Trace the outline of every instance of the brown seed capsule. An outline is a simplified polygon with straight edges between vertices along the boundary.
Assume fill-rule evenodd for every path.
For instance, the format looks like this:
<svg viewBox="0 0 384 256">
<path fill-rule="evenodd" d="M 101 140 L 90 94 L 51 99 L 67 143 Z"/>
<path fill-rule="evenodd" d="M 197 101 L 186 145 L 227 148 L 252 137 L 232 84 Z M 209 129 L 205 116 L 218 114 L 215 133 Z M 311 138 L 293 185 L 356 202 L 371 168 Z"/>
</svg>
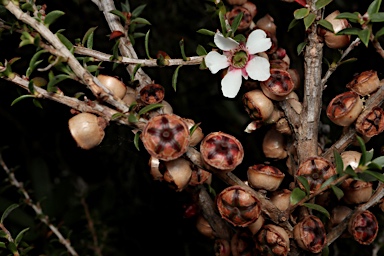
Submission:
<svg viewBox="0 0 384 256">
<path fill-rule="evenodd" d="M 256 16 L 257 12 L 257 6 L 253 3 L 249 1 L 246 1 L 243 5 L 242 3 L 242 7 L 246 8 L 251 14 L 252 19 Z"/>
<path fill-rule="evenodd" d="M 219 212 L 223 219 L 235 226 L 244 227 L 248 226 L 252 223 L 259 217 L 261 210 L 260 201 L 259 203 L 258 199 L 239 186 L 236 185 L 225 188 L 217 197 L 216 201 Z"/>
<path fill-rule="evenodd" d="M 304 176 L 308 182 L 310 187 L 310 191 L 315 191 L 319 189 L 324 182 L 336 174 L 336 170 L 333 164 L 325 158 L 316 156 L 317 157 L 311 157 L 301 163 L 297 172 L 297 176 Z M 304 189 L 303 185 L 299 182 L 300 187 Z"/>
<path fill-rule="evenodd" d="M 160 114 L 171 114 L 173 113 L 173 109 L 172 107 L 167 101 L 163 100 L 161 102 L 162 107 L 154 109 L 149 112 L 149 116 L 150 118 L 156 116 Z"/>
<path fill-rule="evenodd" d="M 184 121 L 187 125 L 189 130 L 191 130 L 194 126 L 195 128 L 192 134 L 191 133 L 190 146 L 196 146 L 204 137 L 204 135 L 202 131 L 202 128 L 194 122 L 194 120 L 186 118 L 183 118 Z"/>
<path fill-rule="evenodd" d="M 357 131 L 358 132 L 362 135 L 369 138 L 379 134 L 384 131 L 384 112 L 382 108 L 376 106 L 369 111 L 365 111 L 360 115 L 356 121 L 355 127 Z"/>
<path fill-rule="evenodd" d="M 265 219 L 262 215 L 261 213 L 260 215 L 257 219 L 257 220 L 247 226 L 247 227 L 251 232 L 252 234 L 256 234 L 262 227 L 264 225 Z"/>
<path fill-rule="evenodd" d="M 376 91 L 381 85 L 376 71 L 372 70 L 367 70 L 369 71 L 365 71 L 354 77 L 354 79 L 346 85 L 347 88 L 355 92 L 361 96 L 365 96 L 370 94 Z"/>
<path fill-rule="evenodd" d="M 266 133 L 263 139 L 262 148 L 264 155 L 268 158 L 278 159 L 282 159 L 286 158 L 288 154 L 287 154 L 284 135 L 281 133 L 277 131 L 275 127 L 271 127 Z"/>
<path fill-rule="evenodd" d="M 238 229 L 234 235 L 231 240 L 231 248 L 232 256 L 253 256 L 254 254 L 255 243 L 252 237 L 253 234 L 247 229 Z"/>
<path fill-rule="evenodd" d="M 241 6 L 234 6 L 231 11 L 227 12 L 225 16 L 231 26 L 236 16 L 237 16 L 241 13 L 243 13 L 242 19 L 240 22 L 238 27 L 238 31 L 243 31 L 248 30 L 252 22 L 253 16 L 252 18 L 252 13 L 247 9 Z"/>
<path fill-rule="evenodd" d="M 289 237 L 286 231 L 282 227 L 272 224 L 268 224 L 263 226 L 257 236 L 256 249 L 261 255 L 263 255 L 286 256 L 290 250 L 290 246 Z"/>
<path fill-rule="evenodd" d="M 100 82 L 111 91 L 114 96 L 120 99 L 123 99 L 126 93 L 127 88 L 125 84 L 115 77 L 99 74 L 97 77 Z"/>
<path fill-rule="evenodd" d="M 331 211 L 329 225 L 329 229 L 331 229 L 335 227 L 341 223 L 352 211 L 349 207 L 341 205 L 338 205 Z"/>
<path fill-rule="evenodd" d="M 189 130 L 182 118 L 176 115 L 172 114 L 162 114 L 151 118 L 146 125 L 143 130 L 142 134 L 140 136 L 144 146 L 150 155 L 161 160 L 167 161 L 175 159 L 179 157 L 184 154 L 187 150 L 189 145 L 190 136 L 189 135 Z"/>
<path fill-rule="evenodd" d="M 366 202 L 371 198 L 373 190 L 372 187 L 372 183 L 359 180 L 354 180 L 353 178 L 349 178 L 344 181 L 341 185 L 341 189 L 342 189 L 344 193 L 343 200 L 348 204 L 357 204 Z"/>
<path fill-rule="evenodd" d="M 212 177 L 212 174 L 194 165 L 193 167 L 192 165 L 192 175 L 189 185 L 194 186 L 203 184 L 209 182 L 209 181 Z"/>
<path fill-rule="evenodd" d="M 231 255 L 231 251 L 230 242 L 224 239 L 216 239 L 214 244 L 214 248 L 215 256 L 229 256 Z"/>
<path fill-rule="evenodd" d="M 233 5 L 241 5 L 247 2 L 249 0 L 227 0 L 228 4 Z"/>
<path fill-rule="evenodd" d="M 127 90 L 125 95 L 122 99 L 124 103 L 128 106 L 132 106 L 130 105 L 136 101 L 136 90 L 130 87 L 126 87 Z"/>
<path fill-rule="evenodd" d="M 326 232 L 323 224 L 319 218 L 315 216 L 311 215 L 307 215 L 302 221 L 295 225 L 294 230 L 294 238 L 297 243 L 299 247 L 312 253 L 317 253 L 321 252 L 323 248 L 326 244 Z"/>
<path fill-rule="evenodd" d="M 271 35 L 276 36 L 276 24 L 274 23 L 274 19 L 268 14 L 266 14 L 266 15 L 259 19 L 256 23 L 256 27 L 270 33 Z"/>
<path fill-rule="evenodd" d="M 336 124 L 342 126 L 348 126 L 352 124 L 357 118 L 363 109 L 363 103 L 359 95 L 352 91 L 348 91 L 338 95 L 332 99 L 327 108 L 327 115 L 330 120 Z"/>
<path fill-rule="evenodd" d="M 275 191 L 280 185 L 285 176 L 285 174 L 283 173 L 277 168 L 273 166 L 261 164 L 255 164 L 257 165 L 250 166 L 247 171 L 248 181 L 249 185 L 254 188 L 259 189 L 264 189 L 268 191 Z"/>
<path fill-rule="evenodd" d="M 364 245 L 368 245 L 372 243 L 375 239 L 377 235 L 378 231 L 378 222 L 374 214 L 368 210 L 366 210 L 362 212 L 356 212 L 351 218 L 349 222 L 348 229 L 349 232 L 357 242 Z"/>
<path fill-rule="evenodd" d="M 254 89 L 256 90 L 249 91 L 244 94 L 242 100 L 245 107 L 245 109 L 249 115 L 252 119 L 260 120 L 264 121 L 268 119 L 272 114 L 274 110 L 274 106 L 272 101 L 260 90 L 258 89 Z"/>
<path fill-rule="evenodd" d="M 96 115 L 89 113 L 85 112 L 78 114 L 69 119 L 68 124 L 70 132 L 73 138 L 76 142 L 79 147 L 87 150 L 95 147 L 99 145 L 103 139 L 105 135 L 104 129 L 107 125 L 106 120 L 101 117 L 97 117 Z"/>
<path fill-rule="evenodd" d="M 140 91 L 140 97 L 141 101 L 148 105 L 151 104 L 160 103 L 164 98 L 165 91 L 164 87 L 159 84 L 146 84 Z"/>
<path fill-rule="evenodd" d="M 349 45 L 350 41 L 350 35 L 336 35 L 336 33 L 346 28 L 350 27 L 350 25 L 347 19 L 339 19 L 335 17 L 341 13 L 337 10 L 329 14 L 325 19 L 325 20 L 331 23 L 333 27 L 333 32 L 330 31 L 324 28 L 319 26 L 318 29 L 318 34 L 322 37 L 323 37 L 326 44 L 329 48 L 336 49 L 340 49 L 345 47 Z"/>
<path fill-rule="evenodd" d="M 287 71 L 278 69 L 272 69 L 270 70 L 271 76 L 265 81 L 260 82 L 260 86 L 264 94 L 271 99 L 278 101 L 281 101 L 285 99 L 288 94 L 292 91 L 294 87 L 294 83 L 290 75 Z"/>
<path fill-rule="evenodd" d="M 280 191 L 276 191 L 273 193 L 272 194 L 270 198 L 271 202 L 279 209 L 282 211 L 283 211 L 287 210 L 290 205 L 290 201 L 291 191 L 287 189 L 284 189 Z"/>
<path fill-rule="evenodd" d="M 160 160 L 152 156 L 151 156 L 148 163 L 150 167 L 150 173 L 154 180 L 157 180 L 162 181 L 163 179 L 163 174 L 160 170 Z"/>
<path fill-rule="evenodd" d="M 214 232 L 211 226 L 207 220 L 200 214 L 197 218 L 196 221 L 196 227 L 199 232 L 205 236 L 211 239 L 214 239 L 215 237 Z"/>
<path fill-rule="evenodd" d="M 241 144 L 234 136 L 221 132 L 212 132 L 206 136 L 203 140 L 200 145 L 200 150 L 203 162 L 207 167 L 216 171 L 228 172 L 234 170 L 242 161 L 244 156 L 244 152 L 243 148 Z"/>
<path fill-rule="evenodd" d="M 344 169 L 345 171 L 346 167 L 350 165 L 354 170 L 358 167 L 361 156 L 361 153 L 357 151 L 349 150 L 347 151 L 345 151 L 340 154 L 343 162 Z"/>
<path fill-rule="evenodd" d="M 172 160 L 163 162 L 160 165 L 160 172 L 163 173 L 163 179 L 174 189 L 178 192 L 182 191 L 188 185 L 191 178 L 192 174 L 191 162 L 183 158 L 179 158 Z"/>
</svg>

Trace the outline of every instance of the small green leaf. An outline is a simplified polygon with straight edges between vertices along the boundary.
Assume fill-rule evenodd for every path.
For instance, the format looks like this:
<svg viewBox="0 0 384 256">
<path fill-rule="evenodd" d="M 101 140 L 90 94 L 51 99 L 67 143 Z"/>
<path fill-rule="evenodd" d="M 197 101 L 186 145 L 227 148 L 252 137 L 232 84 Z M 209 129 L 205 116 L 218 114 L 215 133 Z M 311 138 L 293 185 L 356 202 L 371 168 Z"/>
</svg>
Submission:
<svg viewBox="0 0 384 256">
<path fill-rule="evenodd" d="M 73 49 L 73 45 L 65 36 L 60 33 L 56 33 L 56 35 L 59 39 L 65 46 L 68 50 L 72 50 Z"/>
<path fill-rule="evenodd" d="M 307 44 L 307 42 L 304 42 L 300 43 L 297 47 L 297 54 L 300 55 L 303 51 L 305 47 Z"/>
<path fill-rule="evenodd" d="M 375 39 L 376 39 L 384 35 L 384 27 L 383 27 L 378 31 L 377 31 L 375 35 Z"/>
<path fill-rule="evenodd" d="M 324 7 L 333 1 L 331 0 L 318 0 L 317 2 L 316 0 L 315 6 L 317 10 L 318 10 Z"/>
<path fill-rule="evenodd" d="M 384 156 L 379 156 L 381 157 L 378 157 L 372 160 L 372 162 L 382 167 L 384 167 Z"/>
<path fill-rule="evenodd" d="M 64 74 L 60 74 L 56 76 L 55 76 L 51 79 L 49 81 L 47 85 L 47 91 L 50 92 L 56 92 L 57 88 L 56 89 L 56 84 L 60 83 L 60 82 L 70 78 L 72 78 L 68 75 Z"/>
<path fill-rule="evenodd" d="M 5 231 L 1 230 L 0 231 L 0 238 L 7 238 L 8 236 L 8 235 Z"/>
<path fill-rule="evenodd" d="M 28 84 L 28 88 L 29 92 L 33 95 L 35 94 L 35 90 L 33 80 L 30 80 Z"/>
<path fill-rule="evenodd" d="M 149 50 L 149 36 L 150 30 L 148 30 L 147 34 L 146 32 L 145 41 L 145 48 L 146 54 L 148 59 L 153 59 L 150 57 Z"/>
<path fill-rule="evenodd" d="M 338 199 L 339 200 L 344 196 L 344 192 L 338 187 L 333 185 L 331 185 L 331 188 L 333 192 L 336 196 Z"/>
<path fill-rule="evenodd" d="M 351 22 L 358 23 L 359 21 L 359 14 L 357 13 L 343 12 L 336 16 L 336 19 L 346 19 L 350 21 Z"/>
<path fill-rule="evenodd" d="M 132 113 L 130 113 L 128 117 L 128 121 L 131 123 L 135 123 L 138 122 L 138 119 L 136 115 Z"/>
<path fill-rule="evenodd" d="M 344 172 L 349 175 L 353 177 L 357 177 L 357 175 L 353 168 L 349 165 L 345 168 Z"/>
<path fill-rule="evenodd" d="M 22 95 L 17 98 L 16 99 L 12 101 L 11 106 L 15 105 L 15 104 L 24 99 L 29 98 L 35 98 L 35 96 L 33 95 L 29 95 L 30 94 L 26 95 Z"/>
<path fill-rule="evenodd" d="M 208 55 L 207 54 L 207 52 L 203 46 L 199 44 L 196 49 L 196 51 L 197 55 L 202 56 Z"/>
<path fill-rule="evenodd" d="M 87 48 L 92 49 L 93 45 L 93 38 L 94 32 L 97 28 L 97 25 L 96 27 L 92 27 L 88 29 L 83 38 L 81 43 L 82 43 L 83 47 L 84 46 L 86 45 Z"/>
<path fill-rule="evenodd" d="M 380 8 L 381 2 L 383 1 L 379 0 L 374 0 L 369 6 L 367 10 L 367 12 L 370 18 L 373 14 L 374 14 L 378 13 Z"/>
<path fill-rule="evenodd" d="M 118 112 L 116 113 L 111 116 L 111 120 L 115 120 L 121 117 L 125 117 L 126 119 L 127 116 L 120 112 Z"/>
<path fill-rule="evenodd" d="M 148 112 L 155 109 L 163 107 L 164 105 L 160 103 L 156 103 L 158 104 L 152 104 L 148 105 L 141 109 L 138 113 L 139 116 Z"/>
<path fill-rule="evenodd" d="M 370 149 L 372 150 L 366 151 L 365 156 L 365 164 L 370 162 L 372 160 L 374 153 L 374 149 Z"/>
<path fill-rule="evenodd" d="M 308 14 L 304 19 L 304 24 L 307 31 L 311 25 L 312 25 L 316 18 L 316 14 L 312 13 Z"/>
<path fill-rule="evenodd" d="M 245 44 L 246 40 L 246 37 L 242 34 L 237 34 L 233 39 L 238 42 L 244 42 Z"/>
<path fill-rule="evenodd" d="M 31 3 L 24 3 L 24 5 L 23 3 L 21 7 L 23 11 L 24 10 L 27 11 L 32 12 L 34 11 L 33 6 Z"/>
<path fill-rule="evenodd" d="M 4 242 L 0 242 L 0 248 L 2 248 L 6 249 L 7 248 L 5 243 Z"/>
<path fill-rule="evenodd" d="M 241 21 L 243 17 L 243 12 L 240 12 L 233 20 L 232 25 L 231 23 L 232 32 L 234 35 L 237 29 L 240 24 Z"/>
<path fill-rule="evenodd" d="M 134 144 L 137 150 L 140 151 L 139 143 L 140 139 L 140 133 L 139 131 L 135 133 L 134 140 Z"/>
<path fill-rule="evenodd" d="M 371 33 L 368 29 L 364 29 L 360 31 L 359 30 L 358 36 L 362 42 L 363 42 L 366 47 L 368 47 L 369 40 L 370 38 L 370 33 Z"/>
<path fill-rule="evenodd" d="M 55 10 L 50 12 L 45 16 L 44 23 L 44 24 L 47 28 L 48 27 L 60 17 L 65 14 L 65 13 L 59 10 Z"/>
<path fill-rule="evenodd" d="M 172 86 L 174 90 L 175 91 L 176 91 L 177 85 L 178 76 L 179 70 L 182 66 L 183 65 L 179 65 L 175 70 L 173 75 L 172 78 Z"/>
<path fill-rule="evenodd" d="M 223 33 L 224 37 L 227 37 L 227 29 L 226 25 L 225 12 L 226 14 L 225 9 L 223 12 L 223 9 L 220 9 L 219 14 L 219 18 L 222 31 L 222 35 Z"/>
<path fill-rule="evenodd" d="M 297 176 L 297 178 L 302 185 L 303 185 L 305 189 L 307 194 L 311 193 L 310 192 L 310 187 L 307 179 L 303 176 Z"/>
<path fill-rule="evenodd" d="M 334 157 L 336 168 L 337 173 L 340 175 L 344 174 L 343 173 L 344 167 L 343 161 L 341 157 L 341 156 L 337 150 L 334 150 L 333 153 L 334 153 Z"/>
<path fill-rule="evenodd" d="M 303 205 L 308 208 L 318 211 L 322 213 L 328 218 L 330 218 L 330 215 L 328 211 L 323 207 L 319 205 L 310 203 L 304 203 Z"/>
<path fill-rule="evenodd" d="M 8 215 L 14 210 L 19 207 L 19 204 L 13 204 L 9 206 L 8 206 L 6 210 L 4 211 L 0 220 L 0 223 L 4 223 L 5 217 L 6 219 Z"/>
<path fill-rule="evenodd" d="M 14 255 L 17 255 L 18 253 L 17 247 L 15 243 L 13 242 L 9 242 L 7 245 L 7 249 L 11 251 Z"/>
<path fill-rule="evenodd" d="M 132 20 L 131 19 L 131 23 L 141 24 L 150 25 L 152 24 L 146 19 L 142 18 L 136 18 Z"/>
<path fill-rule="evenodd" d="M 143 4 L 139 6 L 134 9 L 131 14 L 132 14 L 133 17 L 137 17 L 140 16 L 141 12 L 142 13 L 146 6 L 146 4 Z"/>
<path fill-rule="evenodd" d="M 329 256 L 329 248 L 327 244 L 323 249 L 322 252 L 322 256 Z"/>
<path fill-rule="evenodd" d="M 290 197 L 290 201 L 291 205 L 294 205 L 301 201 L 302 199 L 306 197 L 306 193 L 302 190 L 301 189 L 296 187 L 296 189 L 295 187 L 291 193 Z"/>
<path fill-rule="evenodd" d="M 15 244 L 18 245 L 21 241 L 24 235 L 30 228 L 28 228 L 30 227 L 26 228 L 19 232 L 20 233 L 16 236 L 15 240 Z"/>
<path fill-rule="evenodd" d="M 287 30 L 289 33 L 289 31 L 300 23 L 300 21 L 296 19 L 293 19 L 290 23 Z"/>
<path fill-rule="evenodd" d="M 369 162 L 367 166 L 369 170 L 377 170 L 381 171 L 382 170 L 382 166 L 377 164 L 374 162 Z"/>
<path fill-rule="evenodd" d="M 112 10 L 109 12 L 119 17 L 123 20 L 123 23 L 126 23 L 127 21 L 127 19 L 125 15 L 121 11 L 117 10 Z"/>
<path fill-rule="evenodd" d="M 333 32 L 334 32 L 333 27 L 333 25 L 328 21 L 324 19 L 323 19 L 319 21 L 318 20 L 318 24 L 330 31 Z"/>
<path fill-rule="evenodd" d="M 366 160 L 366 152 L 367 152 L 364 140 L 359 136 L 356 136 L 356 138 L 360 147 L 361 155 L 359 163 L 359 166 L 363 166 L 365 165 L 367 161 Z"/>
<path fill-rule="evenodd" d="M 122 11 L 126 12 L 130 12 L 130 5 L 128 0 L 126 0 L 125 3 L 121 3 Z"/>
<path fill-rule="evenodd" d="M 141 64 L 137 64 L 134 69 L 131 75 L 131 81 L 134 81 L 135 80 L 135 76 L 137 72 L 141 67 Z"/>
<path fill-rule="evenodd" d="M 361 29 L 353 27 L 351 28 L 346 28 L 336 33 L 336 35 L 358 35 L 361 30 Z"/>
<path fill-rule="evenodd" d="M 322 184 L 320 188 L 322 189 L 322 188 L 326 187 L 332 183 L 333 181 L 337 179 L 337 175 L 335 175 L 333 176 L 328 179 Z"/>
<path fill-rule="evenodd" d="M 307 8 L 301 8 L 294 11 L 294 18 L 297 19 L 302 19 L 307 16 L 310 12 L 311 11 Z"/>
<path fill-rule="evenodd" d="M 190 136 L 192 136 L 195 131 L 200 125 L 202 123 L 196 123 L 198 124 L 194 124 L 190 129 Z"/>
<path fill-rule="evenodd" d="M 95 72 L 99 69 L 99 65 L 90 65 L 86 67 L 89 72 L 91 73 Z"/>
<path fill-rule="evenodd" d="M 373 171 L 366 170 L 362 173 L 368 174 L 374 177 L 381 182 L 384 182 L 384 175 L 381 173 Z"/>
<path fill-rule="evenodd" d="M 215 35 L 215 32 L 205 29 L 200 29 L 196 32 L 204 35 L 213 36 Z"/>
<path fill-rule="evenodd" d="M 189 59 L 186 57 L 184 45 L 184 39 L 181 39 L 179 42 L 180 49 L 182 57 L 183 60 L 186 61 Z"/>
<path fill-rule="evenodd" d="M 370 16 L 370 21 L 373 22 L 383 22 L 384 20 L 384 12 L 381 12 L 373 14 Z"/>
<path fill-rule="evenodd" d="M 38 99 L 34 98 L 32 101 L 35 106 L 41 109 L 43 109 L 42 105 L 41 104 Z"/>
</svg>

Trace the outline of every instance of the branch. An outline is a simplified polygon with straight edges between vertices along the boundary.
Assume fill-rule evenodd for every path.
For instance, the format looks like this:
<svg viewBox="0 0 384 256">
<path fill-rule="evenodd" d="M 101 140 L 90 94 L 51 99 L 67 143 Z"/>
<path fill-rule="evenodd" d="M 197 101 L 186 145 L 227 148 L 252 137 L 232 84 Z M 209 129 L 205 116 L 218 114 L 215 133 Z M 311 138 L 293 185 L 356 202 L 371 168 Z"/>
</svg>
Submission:
<svg viewBox="0 0 384 256">
<path fill-rule="evenodd" d="M 14 172 L 9 169 L 5 163 L 3 159 L 2 154 L 0 154 L 0 164 L 8 176 L 8 177 L 10 184 L 17 188 L 18 190 L 25 199 L 26 204 L 30 206 L 35 212 L 40 221 L 47 225 L 49 228 L 56 236 L 59 239 L 60 243 L 64 245 L 69 253 L 73 256 L 77 256 L 78 254 L 72 246 L 69 240 L 65 239 L 58 229 L 57 227 L 50 223 L 49 217 L 43 213 L 42 208 L 38 205 L 33 203 L 33 201 L 26 190 L 25 189 L 22 183 L 17 180 L 14 174 Z"/>
</svg>

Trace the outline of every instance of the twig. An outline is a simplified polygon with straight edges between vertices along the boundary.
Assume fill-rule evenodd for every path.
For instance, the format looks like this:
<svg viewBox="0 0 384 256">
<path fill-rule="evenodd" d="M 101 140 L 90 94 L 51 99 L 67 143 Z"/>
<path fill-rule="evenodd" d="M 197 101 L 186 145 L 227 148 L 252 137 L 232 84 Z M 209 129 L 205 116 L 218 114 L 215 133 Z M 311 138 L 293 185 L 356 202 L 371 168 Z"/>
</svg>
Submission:
<svg viewBox="0 0 384 256">
<path fill-rule="evenodd" d="M 92 236 L 93 242 L 93 247 L 92 247 L 95 252 L 96 255 L 101 256 L 102 256 L 102 250 L 100 246 L 99 247 L 98 239 L 94 226 L 93 220 L 89 211 L 88 205 L 84 197 L 82 197 L 81 200 L 80 200 L 84 210 L 86 217 L 88 225 L 88 228 Z"/>
<path fill-rule="evenodd" d="M 64 237 L 58 229 L 57 227 L 50 223 L 49 217 L 43 213 L 42 208 L 38 205 L 33 203 L 33 201 L 26 190 L 25 189 L 22 183 L 17 180 L 13 172 L 7 166 L 3 159 L 2 154 L 0 154 L 0 164 L 8 176 L 10 184 L 16 187 L 25 199 L 26 204 L 30 206 L 35 212 L 40 221 L 47 225 L 49 228 L 56 236 L 59 239 L 60 243 L 64 245 L 69 253 L 73 256 L 77 256 L 78 254 L 75 250 L 71 245 L 70 241 L 64 238 Z"/>
</svg>

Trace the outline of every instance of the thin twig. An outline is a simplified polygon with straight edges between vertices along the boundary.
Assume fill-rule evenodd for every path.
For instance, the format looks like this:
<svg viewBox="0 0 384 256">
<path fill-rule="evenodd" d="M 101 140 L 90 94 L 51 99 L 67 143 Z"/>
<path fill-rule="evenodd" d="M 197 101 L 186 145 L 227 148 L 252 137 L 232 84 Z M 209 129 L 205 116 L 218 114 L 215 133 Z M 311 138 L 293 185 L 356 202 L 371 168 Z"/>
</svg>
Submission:
<svg viewBox="0 0 384 256">
<path fill-rule="evenodd" d="M 51 223 L 50 222 L 49 217 L 43 213 L 42 209 L 39 205 L 35 204 L 24 187 L 22 183 L 17 180 L 15 176 L 13 171 L 10 170 L 6 164 L 3 159 L 2 154 L 0 154 L 0 164 L 8 176 L 8 177 L 10 184 L 17 188 L 18 190 L 22 195 L 25 199 L 26 204 L 30 206 L 35 212 L 40 221 L 47 225 L 49 228 L 56 236 L 59 239 L 60 243 L 64 245 L 69 253 L 73 256 L 77 256 L 78 254 L 72 246 L 69 240 L 64 238 L 64 237 L 58 229 L 58 228 Z"/>
<path fill-rule="evenodd" d="M 92 236 L 93 242 L 93 247 L 92 247 L 95 252 L 96 255 L 101 256 L 102 256 L 102 250 L 100 246 L 99 245 L 98 239 L 95 228 L 94 227 L 94 223 L 89 210 L 88 205 L 84 197 L 82 197 L 81 200 L 80 200 L 84 210 L 88 225 L 88 228 Z"/>
</svg>

